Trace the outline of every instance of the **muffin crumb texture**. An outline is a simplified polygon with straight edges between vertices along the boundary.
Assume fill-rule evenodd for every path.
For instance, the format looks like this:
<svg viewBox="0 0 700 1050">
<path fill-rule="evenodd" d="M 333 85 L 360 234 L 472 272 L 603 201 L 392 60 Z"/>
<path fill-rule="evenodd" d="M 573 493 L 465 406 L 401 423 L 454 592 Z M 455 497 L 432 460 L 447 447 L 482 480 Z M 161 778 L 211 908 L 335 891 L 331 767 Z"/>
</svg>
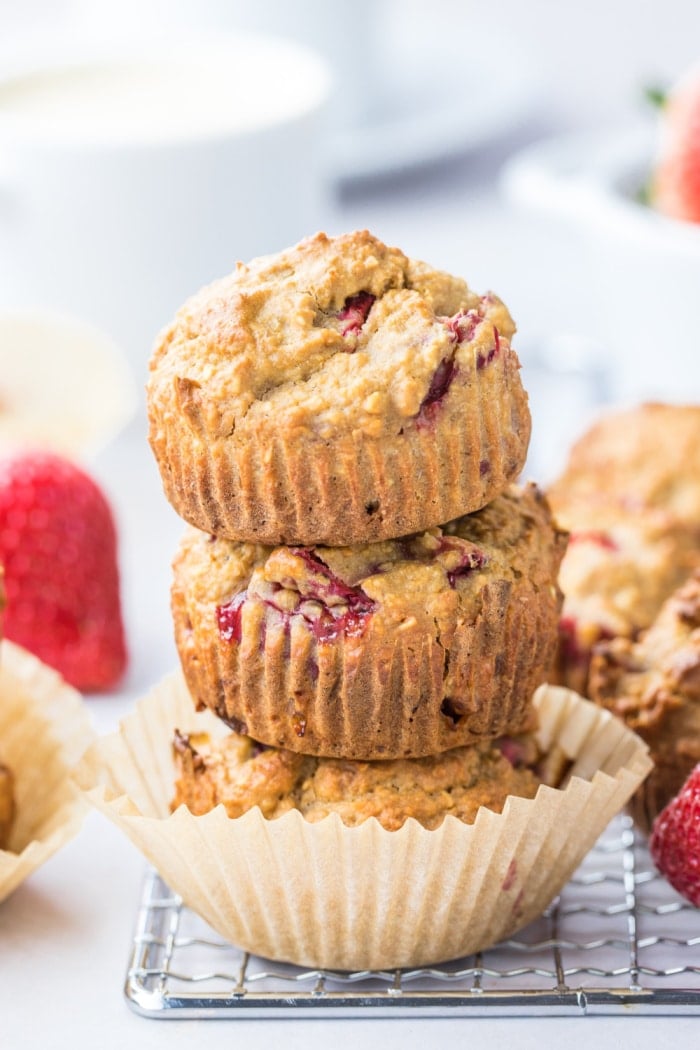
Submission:
<svg viewBox="0 0 700 1050">
<path fill-rule="evenodd" d="M 540 782 L 531 768 L 513 766 L 492 743 L 454 749 L 438 756 L 409 760 L 358 762 L 342 759 L 323 759 L 259 745 L 249 738 L 232 733 L 215 742 L 206 733 L 189 737 L 176 732 L 173 747 L 178 771 L 173 809 L 184 803 L 195 816 L 205 813 L 222 803 L 230 817 L 236 818 L 257 804 L 265 817 L 272 820 L 295 808 L 312 824 L 335 812 L 347 826 L 354 826 L 374 816 L 386 830 L 397 830 L 411 817 L 428 829 L 438 828 L 448 814 L 466 823 L 473 823 L 480 806 L 501 813 L 508 795 L 533 798 Z"/>
</svg>

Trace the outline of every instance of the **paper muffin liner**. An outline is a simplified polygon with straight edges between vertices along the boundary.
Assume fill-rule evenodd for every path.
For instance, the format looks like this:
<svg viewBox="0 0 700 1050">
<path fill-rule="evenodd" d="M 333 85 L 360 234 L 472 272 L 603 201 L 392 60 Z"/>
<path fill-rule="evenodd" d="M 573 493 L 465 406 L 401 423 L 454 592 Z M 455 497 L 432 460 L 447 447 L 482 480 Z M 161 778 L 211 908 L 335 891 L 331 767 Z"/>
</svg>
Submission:
<svg viewBox="0 0 700 1050">
<path fill-rule="evenodd" d="M 18 646 L 4 639 L 0 646 L 0 760 L 11 770 L 14 779 L 15 817 L 7 850 L 0 850 L 0 900 L 4 899 L 28 876 L 78 833 L 88 807 L 68 774 L 95 738 L 87 711 L 80 694 L 64 682 L 60 675 Z"/>
<path fill-rule="evenodd" d="M 150 409 L 150 443 L 160 468 L 165 495 L 179 516 L 202 531 L 225 538 L 275 545 L 280 543 L 343 546 L 392 538 L 424 530 L 484 507 L 519 476 L 526 458 L 531 428 L 528 398 L 520 380 L 518 356 L 502 336 L 499 353 L 488 365 L 458 372 L 445 398 L 424 425 L 410 419 L 398 433 L 386 433 L 376 438 L 348 425 L 329 438 L 291 425 L 285 431 L 275 416 L 249 425 L 244 421 L 225 439 L 207 431 L 207 417 L 185 384 L 177 387 L 175 411 L 169 403 L 164 410 L 152 397 Z"/>
<path fill-rule="evenodd" d="M 227 730 L 207 711 L 197 714 L 180 673 L 163 680 L 122 724 L 120 732 L 100 740 L 86 755 L 74 775 L 92 803 L 123 830 L 173 889 L 224 938 L 252 953 L 305 966 L 350 970 L 420 966 L 466 955 L 496 943 L 537 917 L 559 891 L 612 818 L 621 809 L 652 766 L 644 743 L 614 717 L 564 688 L 541 686 L 534 698 L 540 721 L 539 741 L 547 751 L 558 745 L 573 763 L 565 788 L 540 787 L 534 799 L 509 797 L 501 815 L 482 808 L 472 826 L 449 816 L 437 830 L 426 830 L 411 818 L 398 831 L 386 831 L 373 817 L 356 827 L 345 827 L 335 813 L 312 825 L 295 810 L 268 822 L 257 807 L 237 819 L 228 818 L 222 805 L 203 816 L 194 816 L 183 806 L 169 813 L 175 775 L 171 752 L 172 731 L 221 733 Z"/>
</svg>

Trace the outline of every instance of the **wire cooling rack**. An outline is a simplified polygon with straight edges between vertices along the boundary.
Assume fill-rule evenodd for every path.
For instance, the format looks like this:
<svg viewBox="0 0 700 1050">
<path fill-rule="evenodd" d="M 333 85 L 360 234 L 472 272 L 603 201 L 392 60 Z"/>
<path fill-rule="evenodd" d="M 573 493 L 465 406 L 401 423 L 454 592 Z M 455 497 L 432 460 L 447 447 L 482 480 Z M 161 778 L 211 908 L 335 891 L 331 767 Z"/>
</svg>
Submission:
<svg viewBox="0 0 700 1050">
<path fill-rule="evenodd" d="M 654 870 L 643 842 L 626 816 L 615 819 L 548 911 L 518 935 L 482 953 L 441 966 L 408 970 L 345 973 L 304 969 L 255 957 L 226 943 L 184 905 L 153 870 L 146 877 L 125 988 L 127 1000 L 140 1015 L 158 1018 L 350 1017 L 604 1014 L 700 1014 L 700 911 L 685 903 Z"/>
</svg>

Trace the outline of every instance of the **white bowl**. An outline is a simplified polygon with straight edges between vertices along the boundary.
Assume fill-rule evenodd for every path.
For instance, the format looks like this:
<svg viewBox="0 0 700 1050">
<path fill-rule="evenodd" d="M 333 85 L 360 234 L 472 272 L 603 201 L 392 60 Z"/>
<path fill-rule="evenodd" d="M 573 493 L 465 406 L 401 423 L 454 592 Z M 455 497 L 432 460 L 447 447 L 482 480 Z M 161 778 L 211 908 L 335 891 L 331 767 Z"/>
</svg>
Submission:
<svg viewBox="0 0 700 1050">
<path fill-rule="evenodd" d="M 57 48 L 55 56 L 25 55 L 0 70 L 0 305 L 8 309 L 49 310 L 80 317 L 100 328 L 123 346 L 140 380 L 144 379 L 153 339 L 184 299 L 206 283 L 233 270 L 237 261 L 281 249 L 319 228 L 324 218 L 325 182 L 319 150 L 331 77 L 322 58 L 300 46 L 270 37 L 220 34 L 216 39 L 194 36 L 187 40 L 152 41 Z"/>
<path fill-rule="evenodd" d="M 530 147 L 513 157 L 504 167 L 501 186 L 510 201 L 546 216 L 551 221 L 569 226 L 587 255 L 590 286 L 581 290 L 581 317 L 589 314 L 608 351 L 609 394 L 617 403 L 656 399 L 678 402 L 700 401 L 700 226 L 666 218 L 644 203 L 642 197 L 652 169 L 655 146 L 653 129 L 645 126 L 606 136 L 592 134 L 556 138 Z"/>
</svg>

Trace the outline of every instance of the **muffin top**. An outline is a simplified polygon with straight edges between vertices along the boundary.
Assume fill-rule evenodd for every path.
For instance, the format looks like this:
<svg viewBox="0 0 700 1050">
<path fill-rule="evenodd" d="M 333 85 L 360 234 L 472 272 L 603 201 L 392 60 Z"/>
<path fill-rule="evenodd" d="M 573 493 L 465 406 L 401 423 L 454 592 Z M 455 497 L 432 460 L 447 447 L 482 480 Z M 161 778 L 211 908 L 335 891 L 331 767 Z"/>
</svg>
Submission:
<svg viewBox="0 0 700 1050">
<path fill-rule="evenodd" d="M 388 247 L 365 230 L 332 238 L 322 232 L 281 253 L 238 264 L 234 272 L 191 297 L 162 334 L 152 356 L 148 398 L 166 405 L 174 398 L 178 409 L 215 439 L 232 436 L 238 428 L 257 430 L 272 425 L 331 436 L 345 428 L 374 437 L 397 432 L 408 420 L 428 419 L 458 373 L 487 367 L 515 330 L 506 306 L 493 294 L 478 295 L 462 280 L 407 258 L 399 249 Z"/>
<path fill-rule="evenodd" d="M 386 627 L 416 623 L 416 617 L 425 617 L 432 636 L 437 625 L 444 645 L 448 645 L 457 620 L 465 618 L 469 605 L 477 617 L 481 589 L 496 580 L 513 582 L 526 578 L 533 588 L 553 589 L 567 535 L 555 527 L 547 504 L 535 484 L 521 488 L 513 486 L 480 511 L 425 532 L 398 539 L 344 548 L 316 547 L 275 547 L 211 539 L 193 528 L 187 531 L 175 560 L 176 579 L 186 583 L 189 606 L 199 607 L 202 619 L 207 621 L 207 610 L 216 606 L 219 631 L 223 639 L 240 639 L 245 608 L 257 603 L 266 606 L 269 624 L 285 624 L 293 616 L 297 626 L 312 633 L 319 642 L 362 631 L 368 619 L 379 612 Z"/>
<path fill-rule="evenodd" d="M 454 749 L 442 754 L 419 759 L 360 762 L 341 759 L 316 758 L 284 750 L 264 747 L 247 737 L 231 734 L 213 742 L 206 734 L 190 737 L 175 733 L 174 750 L 178 772 L 172 809 L 183 803 L 197 816 L 222 803 L 232 819 L 258 805 L 266 818 L 273 819 L 295 808 L 312 823 L 336 812 L 345 825 L 354 826 L 374 816 L 386 830 L 396 830 L 411 817 L 428 829 L 437 828 L 448 814 L 472 824 L 481 805 L 500 813 L 508 795 L 535 796 L 539 782 L 534 772 L 525 766 L 515 768 L 492 743 Z"/>
<path fill-rule="evenodd" d="M 684 405 L 647 403 L 626 410 L 611 412 L 601 417 L 573 446 L 565 470 L 547 492 L 556 514 L 577 499 L 579 509 L 605 504 L 616 504 L 631 517 L 646 507 L 663 508 L 681 521 L 700 525 L 700 405 Z"/>
</svg>

